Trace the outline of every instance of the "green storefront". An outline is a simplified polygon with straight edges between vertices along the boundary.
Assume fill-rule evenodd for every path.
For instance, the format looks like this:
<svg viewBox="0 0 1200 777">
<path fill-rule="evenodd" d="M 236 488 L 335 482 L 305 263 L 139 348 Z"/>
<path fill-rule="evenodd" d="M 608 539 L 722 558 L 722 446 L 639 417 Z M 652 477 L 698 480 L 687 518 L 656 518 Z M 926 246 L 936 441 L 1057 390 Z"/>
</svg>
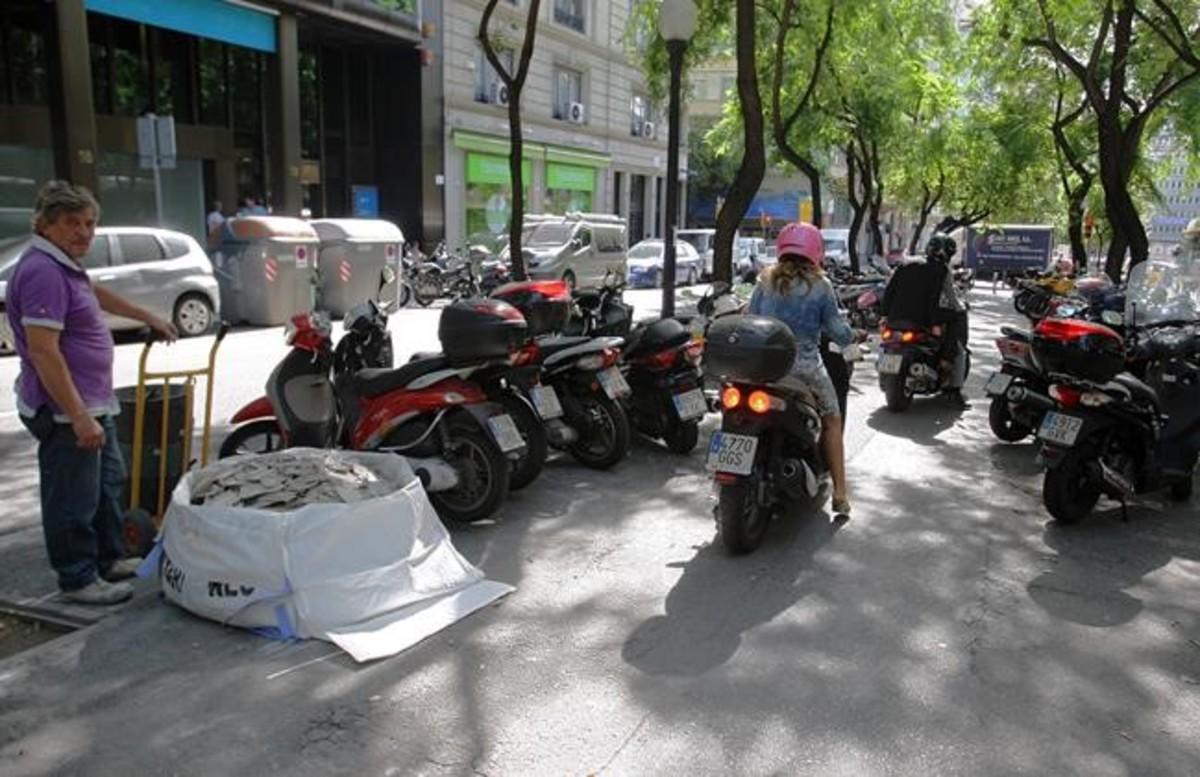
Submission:
<svg viewBox="0 0 1200 777">
<path fill-rule="evenodd" d="M 509 143 L 507 139 L 464 131 L 456 131 L 453 138 L 454 146 L 465 153 L 464 235 L 468 243 L 482 242 L 508 232 L 512 192 L 509 165 Z M 522 176 L 526 212 L 533 212 L 535 207 L 531 194 L 535 163 L 543 166 L 545 190 L 539 209 L 543 212 L 562 214 L 572 211 L 590 211 L 595 201 L 598 171 L 606 170 L 611 159 L 606 155 L 527 142 L 523 146 Z"/>
</svg>

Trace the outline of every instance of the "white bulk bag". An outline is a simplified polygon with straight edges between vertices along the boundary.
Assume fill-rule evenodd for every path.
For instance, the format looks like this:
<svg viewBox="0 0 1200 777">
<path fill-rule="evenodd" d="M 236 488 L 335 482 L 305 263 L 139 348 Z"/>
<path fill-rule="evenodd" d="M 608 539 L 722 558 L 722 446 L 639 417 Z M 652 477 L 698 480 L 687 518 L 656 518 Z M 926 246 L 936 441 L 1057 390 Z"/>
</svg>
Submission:
<svg viewBox="0 0 1200 777">
<path fill-rule="evenodd" d="M 513 590 L 510 586 L 489 581 L 457 552 L 419 482 L 404 458 L 390 453 L 337 452 L 338 456 L 368 468 L 395 489 L 385 496 L 348 504 L 311 504 L 289 512 L 191 504 L 192 484 L 207 470 L 194 471 L 180 481 L 173 494 L 158 547 L 144 568 L 158 569 L 166 598 L 197 615 L 282 638 L 315 637 L 336 643 L 360 662 L 394 654 Z M 328 456 L 325 450 L 293 449 L 265 456 Z M 219 462 L 212 467 L 236 466 L 236 459 Z"/>
</svg>

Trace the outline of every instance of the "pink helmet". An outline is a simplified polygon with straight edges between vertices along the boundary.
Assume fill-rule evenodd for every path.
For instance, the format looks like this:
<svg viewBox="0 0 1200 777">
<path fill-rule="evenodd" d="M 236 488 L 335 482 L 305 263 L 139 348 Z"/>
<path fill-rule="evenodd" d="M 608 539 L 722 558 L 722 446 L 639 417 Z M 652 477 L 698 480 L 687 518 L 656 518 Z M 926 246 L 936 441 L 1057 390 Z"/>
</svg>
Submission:
<svg viewBox="0 0 1200 777">
<path fill-rule="evenodd" d="M 777 255 L 780 260 L 789 255 L 795 256 L 808 261 L 819 267 L 823 266 L 825 254 L 823 240 L 820 230 L 812 224 L 797 222 L 791 222 L 782 228 L 777 238 Z"/>
</svg>

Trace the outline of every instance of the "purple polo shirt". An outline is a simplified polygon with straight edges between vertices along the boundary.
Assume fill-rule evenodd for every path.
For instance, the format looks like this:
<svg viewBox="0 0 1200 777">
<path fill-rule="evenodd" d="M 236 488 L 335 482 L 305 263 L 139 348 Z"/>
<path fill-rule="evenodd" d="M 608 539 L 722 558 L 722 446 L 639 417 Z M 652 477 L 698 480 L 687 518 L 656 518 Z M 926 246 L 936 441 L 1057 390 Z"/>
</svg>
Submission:
<svg viewBox="0 0 1200 777">
<path fill-rule="evenodd" d="M 17 406 L 22 415 L 31 417 L 43 406 L 49 406 L 58 421 L 69 421 L 49 396 L 38 375 L 29 356 L 26 327 L 35 326 L 58 330 L 60 334 L 59 347 L 76 388 L 89 412 L 95 416 L 114 414 L 119 411 L 112 385 L 114 343 L 88 276 L 82 268 L 56 246 L 40 236 L 35 236 L 19 260 L 7 286 L 6 295 L 7 313 L 20 360 L 20 373 L 16 382 Z"/>
</svg>

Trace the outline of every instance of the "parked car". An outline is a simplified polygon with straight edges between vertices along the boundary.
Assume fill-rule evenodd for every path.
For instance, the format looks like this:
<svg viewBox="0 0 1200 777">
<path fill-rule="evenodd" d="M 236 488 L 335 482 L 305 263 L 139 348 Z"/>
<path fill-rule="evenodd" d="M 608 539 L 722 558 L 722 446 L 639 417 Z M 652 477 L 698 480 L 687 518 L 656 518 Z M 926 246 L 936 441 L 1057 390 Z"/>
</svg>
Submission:
<svg viewBox="0 0 1200 777">
<path fill-rule="evenodd" d="M 736 275 L 748 281 L 753 281 L 763 269 L 769 266 L 767 260 L 767 242 L 764 238 L 750 237 L 738 237 L 737 242 L 737 256 Z M 773 264 L 775 260 L 771 260 L 769 264 Z"/>
<path fill-rule="evenodd" d="M 627 285 L 631 288 L 661 288 L 664 263 L 665 240 L 659 239 L 648 239 L 640 242 L 631 248 L 628 253 Z M 702 269 L 700 256 L 690 244 L 682 240 L 676 240 L 676 285 L 694 285 L 699 281 Z"/>
<path fill-rule="evenodd" d="M 197 336 L 210 332 L 219 319 L 220 306 L 218 287 L 209 258 L 199 244 L 187 234 L 162 229 L 139 227 L 100 227 L 83 264 L 92 279 L 158 316 L 173 322 L 182 336 Z M 0 243 L 0 310 L 2 310 L 7 283 L 29 241 L 27 236 Z M 142 328 L 141 322 L 105 314 L 108 324 L 113 331 Z M 11 339 L 6 316 L 0 316 L 0 350 L 11 351 Z"/>
<path fill-rule="evenodd" d="M 625 275 L 627 242 L 625 220 L 619 217 L 605 214 L 574 213 L 559 217 L 538 216 L 540 220 L 523 240 L 522 251 L 530 279 L 564 280 L 570 288 L 599 286 L 609 271 L 620 277 Z"/>
</svg>

